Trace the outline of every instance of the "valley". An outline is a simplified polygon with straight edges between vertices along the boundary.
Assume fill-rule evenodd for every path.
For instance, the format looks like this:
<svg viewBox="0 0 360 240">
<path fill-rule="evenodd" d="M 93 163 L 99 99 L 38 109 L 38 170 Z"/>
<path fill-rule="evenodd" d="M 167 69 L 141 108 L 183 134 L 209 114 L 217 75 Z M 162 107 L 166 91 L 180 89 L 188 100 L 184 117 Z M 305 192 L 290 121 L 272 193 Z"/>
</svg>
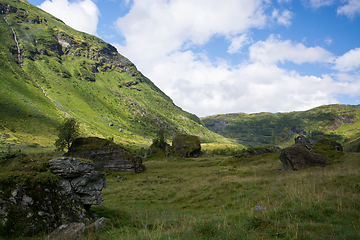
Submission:
<svg viewBox="0 0 360 240">
<path fill-rule="evenodd" d="M 359 202 L 360 184 L 360 105 L 325 105 L 304 111 L 281 113 L 239 113 L 214 115 L 201 118 L 180 108 L 130 61 L 111 45 L 96 37 L 70 28 L 60 20 L 23 0 L 0 0 L 0 37 L 2 41 L 0 45 L 0 190 L 1 200 L 16 195 L 13 188 L 19 186 L 35 191 L 45 186 L 55 186 L 59 180 L 49 169 L 48 160 L 65 155 L 63 151 L 55 151 L 54 143 L 58 134 L 57 127 L 70 117 L 79 121 L 81 137 L 100 137 L 102 142 L 120 146 L 134 154 L 145 166 L 140 173 L 101 171 L 106 175 L 107 187 L 102 190 L 104 204 L 89 207 L 92 214 L 111 219 L 105 226 L 95 231 L 87 231 L 80 239 L 356 239 L 360 238 L 360 206 Z M 294 144 L 294 138 L 301 136 L 314 142 L 323 138 L 339 142 L 344 150 L 329 154 L 327 167 L 311 167 L 297 171 L 285 170 L 279 152 L 260 152 L 264 149 L 283 149 Z M 174 155 L 165 156 L 165 151 L 143 157 L 158 135 L 159 131 L 163 131 L 165 143 L 169 143 L 179 134 L 198 136 L 202 153 L 199 157 L 184 158 Z M 10 235 L 16 239 L 42 239 L 49 234 L 49 226 L 45 226 L 42 231 L 30 236 Z M 0 216 L 7 221 L 7 212 L 0 210 Z M 5 233 L 1 232 L 0 239 L 8 239 Z M 79 159 L 88 162 L 92 160 Z"/>
</svg>

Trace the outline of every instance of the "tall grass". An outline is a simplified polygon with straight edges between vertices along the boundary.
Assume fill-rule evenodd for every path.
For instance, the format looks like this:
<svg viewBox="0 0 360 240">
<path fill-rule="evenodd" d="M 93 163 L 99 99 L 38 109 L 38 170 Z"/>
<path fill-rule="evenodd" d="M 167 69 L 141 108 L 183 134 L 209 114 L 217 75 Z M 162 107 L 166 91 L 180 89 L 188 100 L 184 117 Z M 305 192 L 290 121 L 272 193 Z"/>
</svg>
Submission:
<svg viewBox="0 0 360 240">
<path fill-rule="evenodd" d="M 287 171 L 277 170 L 282 167 L 277 154 L 273 153 L 260 156 L 250 156 L 238 159 L 226 156 L 206 156 L 196 159 L 180 159 L 176 158 L 154 159 L 145 162 L 148 170 L 142 174 L 120 173 L 107 173 L 108 187 L 103 191 L 105 199 L 104 205 L 92 207 L 92 211 L 101 216 L 109 217 L 114 225 L 109 225 L 101 232 L 87 234 L 84 238 L 95 239 L 280 239 L 356 239 L 360 237 L 360 210 L 359 197 L 360 189 L 359 172 L 360 166 L 359 155 L 348 154 L 324 168 L 311 168 L 300 171 Z"/>
</svg>

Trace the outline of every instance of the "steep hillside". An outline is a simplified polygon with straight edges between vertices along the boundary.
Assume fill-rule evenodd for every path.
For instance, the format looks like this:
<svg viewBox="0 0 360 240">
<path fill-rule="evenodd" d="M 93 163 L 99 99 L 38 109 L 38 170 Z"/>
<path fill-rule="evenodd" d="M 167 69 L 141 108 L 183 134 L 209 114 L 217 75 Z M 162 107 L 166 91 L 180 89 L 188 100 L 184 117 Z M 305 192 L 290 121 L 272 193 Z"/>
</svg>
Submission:
<svg viewBox="0 0 360 240">
<path fill-rule="evenodd" d="M 308 137 L 316 139 L 322 137 L 326 137 L 341 142 L 351 138 L 351 142 L 355 143 L 357 138 L 353 137 L 360 132 L 360 105 L 356 106 L 348 105 L 329 105 L 327 106 L 321 106 L 307 111 L 303 111 L 286 113 L 264 113 L 248 114 L 242 113 L 219 115 L 210 116 L 201 119 L 209 129 L 226 137 L 237 139 L 239 143 L 249 147 L 268 145 L 272 145 L 287 146 L 293 144 L 293 138 L 298 135 L 307 135 Z"/>
<path fill-rule="evenodd" d="M 226 141 L 203 126 L 198 117 L 184 111 L 173 103 L 171 99 L 167 96 L 148 79 L 137 70 L 133 63 L 118 53 L 114 47 L 94 36 L 79 32 L 67 26 L 60 20 L 48 14 L 23 0 L 0 0 L 0 36 L 1 40 L 0 51 L 0 110 L 0 139 L 3 144 L 8 142 L 25 143 L 38 143 L 42 145 L 52 145 L 55 138 L 55 127 L 64 117 L 71 116 L 79 120 L 86 135 L 105 137 L 114 137 L 114 140 L 128 145 L 147 146 L 159 128 L 165 129 L 169 137 L 178 133 L 187 133 L 197 135 L 205 142 L 220 141 Z"/>
</svg>

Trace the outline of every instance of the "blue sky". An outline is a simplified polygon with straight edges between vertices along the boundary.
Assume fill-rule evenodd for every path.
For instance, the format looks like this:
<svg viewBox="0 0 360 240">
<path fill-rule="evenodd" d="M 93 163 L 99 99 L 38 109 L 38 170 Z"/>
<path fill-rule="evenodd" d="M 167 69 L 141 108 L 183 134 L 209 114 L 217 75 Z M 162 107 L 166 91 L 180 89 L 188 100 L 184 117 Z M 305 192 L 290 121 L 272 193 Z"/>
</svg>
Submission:
<svg viewBox="0 0 360 240">
<path fill-rule="evenodd" d="M 115 46 L 121 54 L 130 59 L 138 69 L 174 100 L 175 104 L 188 111 L 202 117 L 214 114 L 241 112 L 283 112 L 305 110 L 325 104 L 360 104 L 360 0 L 177 0 L 27 0 L 37 6 L 59 18 L 75 29 L 95 35 Z"/>
</svg>

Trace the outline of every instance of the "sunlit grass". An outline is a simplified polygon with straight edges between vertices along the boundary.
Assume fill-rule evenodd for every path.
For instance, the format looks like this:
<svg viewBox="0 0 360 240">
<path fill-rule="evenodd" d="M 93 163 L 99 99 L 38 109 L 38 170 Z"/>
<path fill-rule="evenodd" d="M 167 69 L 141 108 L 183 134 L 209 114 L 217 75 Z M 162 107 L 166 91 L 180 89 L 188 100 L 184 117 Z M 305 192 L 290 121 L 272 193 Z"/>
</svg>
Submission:
<svg viewBox="0 0 360 240">
<path fill-rule="evenodd" d="M 103 190 L 105 201 L 102 206 L 92 206 L 92 211 L 100 215 L 104 214 L 112 219 L 114 226 L 109 226 L 101 233 L 90 233 L 85 238 L 108 239 L 256 239 L 262 238 L 269 239 L 312 239 L 316 238 L 353 239 L 360 237 L 359 226 L 360 207 L 358 200 L 360 188 L 359 175 L 360 165 L 359 156 L 355 154 L 348 154 L 324 168 L 312 168 L 299 171 L 289 171 L 277 170 L 282 167 L 277 154 L 272 153 L 261 156 L 254 156 L 229 162 L 229 156 L 206 156 L 196 159 L 153 159 L 145 162 L 148 170 L 141 174 L 121 173 L 107 173 L 108 187 Z M 224 161 L 229 163 L 223 166 Z"/>
</svg>

